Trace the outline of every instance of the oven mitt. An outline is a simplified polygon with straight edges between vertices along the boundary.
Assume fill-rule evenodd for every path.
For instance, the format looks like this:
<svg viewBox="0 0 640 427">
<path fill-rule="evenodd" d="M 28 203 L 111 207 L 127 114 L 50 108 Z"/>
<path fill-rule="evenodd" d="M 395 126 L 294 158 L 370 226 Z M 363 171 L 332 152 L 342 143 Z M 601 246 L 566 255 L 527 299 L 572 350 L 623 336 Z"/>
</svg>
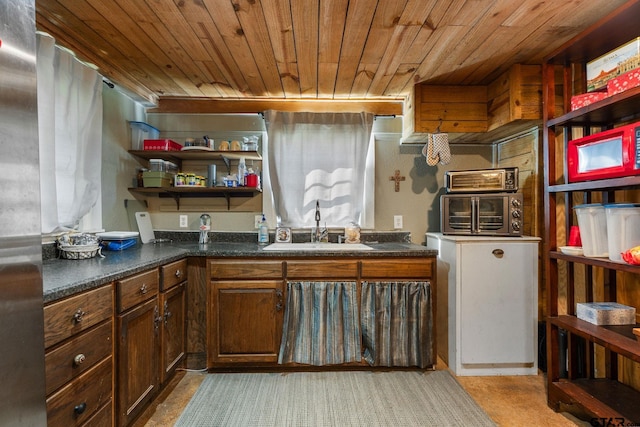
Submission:
<svg viewBox="0 0 640 427">
<path fill-rule="evenodd" d="M 451 160 L 451 156 L 450 149 L 448 141 L 448 133 L 436 133 L 432 135 L 433 141 L 433 154 L 439 158 L 439 162 L 444 165 L 448 164 Z"/>
<path fill-rule="evenodd" d="M 426 161 L 429 166 L 434 166 L 439 162 L 444 165 L 448 164 L 450 162 L 451 158 L 450 150 L 448 142 L 448 134 L 444 133 L 438 133 L 434 134 L 429 134 L 427 143 L 422 150 L 422 154 L 426 157 Z"/>
</svg>

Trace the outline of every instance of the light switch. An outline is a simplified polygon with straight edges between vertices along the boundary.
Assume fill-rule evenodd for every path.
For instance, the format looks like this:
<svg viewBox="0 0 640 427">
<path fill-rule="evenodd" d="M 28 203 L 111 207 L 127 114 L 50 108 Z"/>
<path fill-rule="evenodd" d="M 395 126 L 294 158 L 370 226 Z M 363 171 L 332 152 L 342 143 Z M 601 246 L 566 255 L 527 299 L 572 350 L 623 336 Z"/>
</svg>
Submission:
<svg viewBox="0 0 640 427">
<path fill-rule="evenodd" d="M 188 216 L 186 215 L 180 215 L 179 218 L 179 224 L 181 228 L 185 228 L 188 227 Z"/>
<path fill-rule="evenodd" d="M 394 229 L 402 229 L 403 227 L 403 219 L 402 215 L 394 215 Z"/>
</svg>

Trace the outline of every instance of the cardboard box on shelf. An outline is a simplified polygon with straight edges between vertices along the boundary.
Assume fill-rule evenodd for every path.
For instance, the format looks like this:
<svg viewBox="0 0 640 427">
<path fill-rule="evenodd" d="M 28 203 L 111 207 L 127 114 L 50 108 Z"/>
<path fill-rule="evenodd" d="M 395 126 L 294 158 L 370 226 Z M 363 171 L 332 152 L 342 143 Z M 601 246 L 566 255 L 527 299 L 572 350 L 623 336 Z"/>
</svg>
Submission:
<svg viewBox="0 0 640 427">
<path fill-rule="evenodd" d="M 592 92 L 583 94 L 576 95 L 571 97 L 571 111 L 573 111 L 591 104 L 606 98 L 609 94 L 606 92 Z"/>
<path fill-rule="evenodd" d="M 625 91 L 634 87 L 640 86 L 640 69 L 635 69 L 610 80 L 607 83 L 607 92 L 609 96 L 624 92 Z"/>
<path fill-rule="evenodd" d="M 587 63 L 586 67 L 587 73 L 587 91 L 589 92 L 601 89 L 607 86 L 608 81 L 636 68 L 640 67 L 640 36 L 623 45 Z"/>
</svg>

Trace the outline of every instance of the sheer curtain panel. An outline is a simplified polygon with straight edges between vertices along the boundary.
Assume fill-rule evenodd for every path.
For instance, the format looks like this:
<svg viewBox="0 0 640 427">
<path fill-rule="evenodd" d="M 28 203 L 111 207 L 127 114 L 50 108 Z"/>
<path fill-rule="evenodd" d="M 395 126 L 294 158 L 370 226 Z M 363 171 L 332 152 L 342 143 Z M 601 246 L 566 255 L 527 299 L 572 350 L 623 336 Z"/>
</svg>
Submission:
<svg viewBox="0 0 640 427">
<path fill-rule="evenodd" d="M 434 366 L 436 361 L 433 346 L 433 315 L 430 283 L 421 281 L 413 282 L 370 282 L 366 281 L 362 283 L 361 298 L 361 324 L 364 358 L 371 366 L 404 367 L 416 366 L 422 368 Z"/>
<path fill-rule="evenodd" d="M 268 177 L 272 190 L 274 207 L 279 223 L 291 227 L 308 227 L 316 225 L 314 217 L 316 200 L 319 200 L 322 220 L 320 225 L 331 227 L 343 227 L 353 221 L 366 228 L 373 228 L 373 197 L 374 173 L 372 133 L 373 115 L 368 113 L 325 113 L 283 112 L 270 110 L 265 113 L 268 141 Z"/>
<path fill-rule="evenodd" d="M 37 60 L 38 115 L 40 146 L 42 233 L 49 233 L 74 229 L 99 200 L 101 192 L 102 115 L 102 77 L 93 69 L 77 60 L 73 54 L 56 46 L 54 39 L 47 35 L 38 33 Z M 92 228 L 101 229 L 101 213 L 97 212 L 92 222 Z"/>
<path fill-rule="evenodd" d="M 281 345 L 278 363 L 300 363 L 318 366 L 361 361 L 361 338 L 358 317 L 357 290 L 356 282 L 305 282 L 288 282 L 287 287 L 287 300 Z"/>
</svg>

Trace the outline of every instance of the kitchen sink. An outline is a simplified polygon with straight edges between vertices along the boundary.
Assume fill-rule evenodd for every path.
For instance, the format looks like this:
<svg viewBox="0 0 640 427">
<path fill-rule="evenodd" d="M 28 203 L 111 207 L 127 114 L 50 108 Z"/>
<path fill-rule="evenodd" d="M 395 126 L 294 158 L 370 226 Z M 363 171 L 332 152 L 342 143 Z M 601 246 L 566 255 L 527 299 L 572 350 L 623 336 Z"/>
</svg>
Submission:
<svg viewBox="0 0 640 427">
<path fill-rule="evenodd" d="M 371 250 L 374 248 L 361 243 L 345 243 L 341 244 L 335 243 L 326 243 L 306 242 L 304 243 L 274 243 L 264 247 L 263 250 L 272 251 L 354 251 Z"/>
</svg>

